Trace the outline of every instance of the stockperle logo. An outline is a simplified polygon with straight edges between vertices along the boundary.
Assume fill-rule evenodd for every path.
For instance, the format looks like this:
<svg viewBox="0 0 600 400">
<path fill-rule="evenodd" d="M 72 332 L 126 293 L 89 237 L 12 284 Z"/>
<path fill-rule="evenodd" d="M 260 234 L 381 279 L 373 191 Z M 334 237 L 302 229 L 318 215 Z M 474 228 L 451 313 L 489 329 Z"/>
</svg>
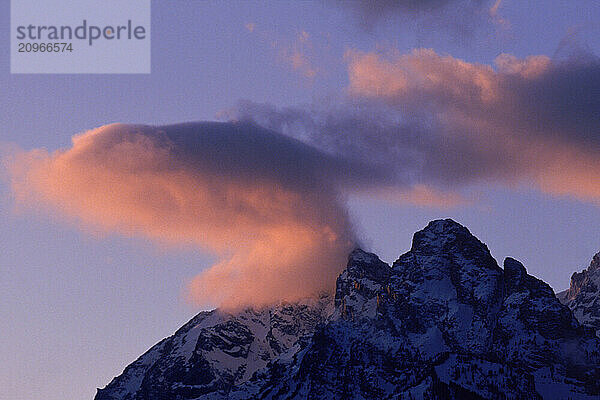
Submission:
<svg viewBox="0 0 600 400">
<path fill-rule="evenodd" d="M 150 0 L 79 0 L 75 2 L 68 0 L 11 0 L 11 73 L 151 73 L 150 42 Z"/>
</svg>

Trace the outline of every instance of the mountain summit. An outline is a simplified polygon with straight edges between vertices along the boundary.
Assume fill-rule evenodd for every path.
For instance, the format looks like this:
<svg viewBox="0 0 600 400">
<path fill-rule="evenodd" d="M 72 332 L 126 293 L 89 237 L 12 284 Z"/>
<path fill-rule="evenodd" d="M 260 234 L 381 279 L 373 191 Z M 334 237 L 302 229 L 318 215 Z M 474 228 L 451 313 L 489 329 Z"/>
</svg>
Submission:
<svg viewBox="0 0 600 400">
<path fill-rule="evenodd" d="M 600 251 L 593 258 L 588 268 L 578 273 L 576 272 L 572 275 L 569 289 L 558 294 L 559 299 L 571 309 L 578 320 L 583 324 L 595 330 L 596 334 L 600 337 Z"/>
<path fill-rule="evenodd" d="M 172 336 L 155 345 L 96 395 L 96 400 L 209 399 L 536 399 L 548 398 L 595 399 L 600 395 L 600 339 L 576 320 L 569 308 L 561 303 L 547 284 L 530 275 L 519 261 L 507 257 L 501 269 L 485 245 L 460 224 L 448 219 L 433 221 L 414 235 L 412 247 L 390 266 L 373 254 L 357 249 L 350 254 L 347 266 L 335 283 L 335 295 L 291 304 L 284 303 L 262 310 L 249 309 L 237 314 L 229 314 L 216 310 L 200 313 Z"/>
</svg>

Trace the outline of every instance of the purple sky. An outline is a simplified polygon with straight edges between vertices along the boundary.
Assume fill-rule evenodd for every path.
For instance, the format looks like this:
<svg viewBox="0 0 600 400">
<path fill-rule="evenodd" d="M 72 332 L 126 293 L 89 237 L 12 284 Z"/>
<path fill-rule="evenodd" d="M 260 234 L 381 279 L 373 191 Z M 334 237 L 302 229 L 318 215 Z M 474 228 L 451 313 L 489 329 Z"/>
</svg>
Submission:
<svg viewBox="0 0 600 400">
<path fill-rule="evenodd" d="M 242 99 L 282 107 L 315 107 L 337 101 L 349 85 L 346 51 L 350 49 L 366 52 L 392 48 L 402 54 L 422 46 L 472 63 L 491 64 L 500 53 L 510 53 L 519 58 L 541 54 L 555 59 L 576 48 L 597 55 L 600 50 L 600 4 L 593 2 L 524 2 L 504 0 L 496 13 L 503 23 L 460 12 L 437 15 L 438 11 L 415 18 L 388 9 L 383 15 L 363 14 L 369 24 L 357 24 L 358 9 L 339 7 L 334 1 L 318 2 L 152 2 L 152 74 L 135 76 L 115 75 L 9 75 L 9 41 L 0 42 L 0 143 L 13 143 L 25 149 L 42 148 L 53 150 L 70 146 L 71 135 L 112 122 L 163 124 L 187 121 L 218 120 Z M 43 213 L 20 212 L 15 209 L 8 184 L 0 183 L 0 265 L 2 276 L 0 310 L 3 328 L 0 332 L 0 399 L 56 400 L 88 398 L 150 346 L 173 332 L 199 310 L 182 299 L 186 282 L 214 262 L 214 256 L 191 247 L 167 247 L 139 238 L 126 238 L 117 234 L 92 235 Z M 533 187 L 512 189 L 491 180 L 468 187 L 469 192 L 478 194 L 476 203 L 443 209 L 357 197 L 349 199 L 350 215 L 367 247 L 389 262 L 409 248 L 412 234 L 433 218 L 450 217 L 465 225 L 488 246 L 498 261 L 510 255 L 524 262 L 530 273 L 546 281 L 558 291 L 567 287 L 571 273 L 586 266 L 600 247 L 600 209 L 597 204 L 543 193 Z M 9 26 L 9 1 L 3 0 L 0 9 L 0 33 L 7 38 Z"/>
</svg>

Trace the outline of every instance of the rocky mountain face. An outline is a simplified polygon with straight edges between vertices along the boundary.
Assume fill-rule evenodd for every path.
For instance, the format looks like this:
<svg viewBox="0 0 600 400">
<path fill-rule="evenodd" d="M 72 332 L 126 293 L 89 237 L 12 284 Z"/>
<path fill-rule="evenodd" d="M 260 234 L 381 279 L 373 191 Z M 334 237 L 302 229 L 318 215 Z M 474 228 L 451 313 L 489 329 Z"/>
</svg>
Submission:
<svg viewBox="0 0 600 400">
<path fill-rule="evenodd" d="M 580 323 L 595 330 L 596 334 L 600 337 L 600 253 L 597 253 L 593 258 L 588 268 L 579 273 L 575 272 L 572 276 L 570 286 L 567 290 L 558 294 L 557 297 L 572 310 L 575 316 Z"/>
<path fill-rule="evenodd" d="M 248 380 L 251 375 L 285 353 L 298 351 L 301 343 L 311 336 L 318 324 L 323 323 L 331 307 L 331 296 L 324 295 L 320 298 L 292 304 L 282 303 L 275 307 L 258 311 L 249 309 L 234 314 L 218 310 L 201 312 L 177 331 L 174 335 L 159 342 L 129 366 L 104 389 L 99 389 L 95 400 L 182 399 L 203 398 L 227 398 L 218 394 L 229 392 L 231 388 Z M 218 397 L 201 397 L 208 394 L 214 394 Z"/>
<path fill-rule="evenodd" d="M 509 257 L 501 269 L 487 248 L 464 227 L 451 220 L 437 220 L 414 235 L 412 248 L 390 266 L 373 254 L 357 249 L 350 254 L 347 267 L 337 279 L 334 296 L 293 304 L 284 304 L 262 311 L 247 310 L 235 315 L 214 311 L 201 313 L 173 335 L 154 346 L 97 394 L 96 400 L 207 399 L 597 399 L 600 394 L 600 339 L 576 320 L 571 310 L 560 302 L 547 284 L 529 275 L 522 264 Z"/>
</svg>

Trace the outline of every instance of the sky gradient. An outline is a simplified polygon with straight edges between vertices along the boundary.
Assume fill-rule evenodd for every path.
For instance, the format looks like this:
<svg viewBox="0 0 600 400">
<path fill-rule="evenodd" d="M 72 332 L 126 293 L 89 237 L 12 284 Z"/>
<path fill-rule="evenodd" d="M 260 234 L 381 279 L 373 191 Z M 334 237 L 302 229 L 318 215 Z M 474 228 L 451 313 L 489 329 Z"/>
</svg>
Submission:
<svg viewBox="0 0 600 400">
<path fill-rule="evenodd" d="M 600 206 L 597 175 L 599 150 L 598 119 L 598 96 L 578 98 L 577 88 L 595 89 L 599 83 L 596 66 L 600 47 L 600 4 L 561 2 L 483 2 L 477 7 L 450 0 L 429 2 L 431 9 L 396 8 L 384 0 L 376 10 L 357 3 L 346 7 L 334 1 L 312 2 L 152 2 L 152 75 L 10 75 L 8 40 L 0 42 L 0 152 L 13 156 L 44 148 L 52 162 L 54 150 L 78 150 L 71 142 L 74 135 L 112 123 L 163 125 L 194 121 L 252 120 L 310 144 L 329 165 L 327 178 L 344 189 L 344 200 L 332 199 L 339 187 L 314 186 L 310 169 L 274 176 L 249 163 L 253 181 L 261 178 L 265 189 L 284 183 L 291 194 L 304 196 L 309 205 L 333 206 L 334 215 L 318 213 L 297 214 L 298 208 L 284 209 L 287 225 L 301 229 L 303 221 L 344 221 L 334 232 L 353 236 L 389 263 L 409 249 L 412 235 L 434 218 L 450 217 L 465 225 L 488 246 L 498 262 L 509 255 L 523 262 L 530 273 L 548 282 L 556 291 L 568 287 L 570 274 L 585 267 L 600 248 Z M 240 238 L 216 236 L 198 241 L 184 224 L 186 239 L 173 242 L 117 224 L 97 228 L 98 214 L 84 210 L 65 217 L 32 195 L 60 185 L 61 180 L 21 192 L 33 205 L 18 200 L 9 173 L 4 171 L 0 191 L 0 266 L 3 278 L 1 288 L 0 375 L 0 399 L 87 399 L 150 346 L 176 330 L 202 307 L 188 299 L 190 281 L 224 259 L 220 251 Z M 366 160 L 375 179 L 362 179 L 368 173 L 345 176 L 334 167 L 343 154 L 359 173 Z M 9 1 L 0 2 L 0 33 L 9 35 Z M 71 201 L 73 211 L 80 194 L 63 191 L 49 206 Z M 87 157 L 72 170 L 89 172 L 98 164 Z M 429 161 L 430 168 L 418 168 L 410 154 L 415 151 Z M 194 179 L 215 169 L 209 165 L 202 169 L 184 167 Z M 448 150 L 457 151 L 456 162 L 444 166 L 441 153 Z M 415 134 L 417 146 L 409 140 L 395 141 L 397 132 Z M 95 148 L 90 154 L 102 161 L 113 153 Z M 442 84 L 423 86 L 432 73 L 443 78 Z M 375 129 L 392 142 L 367 140 Z M 302 149 L 299 156 L 304 166 L 316 156 Z M 468 95 L 483 88 L 490 88 L 491 97 Z M 582 103 L 560 104 L 560 98 L 582 99 Z M 285 144 L 282 153 L 297 152 L 296 144 Z M 227 170 L 234 187 L 236 170 Z M 461 157 L 469 163 L 453 170 Z M 277 156 L 272 158 L 271 168 L 279 167 Z M 200 226 L 198 235 L 213 230 Z M 183 153 L 176 151 L 169 156 L 179 159 Z M 532 75 L 540 86 L 529 85 Z M 127 167 L 114 176 L 122 179 Z"/>
</svg>

